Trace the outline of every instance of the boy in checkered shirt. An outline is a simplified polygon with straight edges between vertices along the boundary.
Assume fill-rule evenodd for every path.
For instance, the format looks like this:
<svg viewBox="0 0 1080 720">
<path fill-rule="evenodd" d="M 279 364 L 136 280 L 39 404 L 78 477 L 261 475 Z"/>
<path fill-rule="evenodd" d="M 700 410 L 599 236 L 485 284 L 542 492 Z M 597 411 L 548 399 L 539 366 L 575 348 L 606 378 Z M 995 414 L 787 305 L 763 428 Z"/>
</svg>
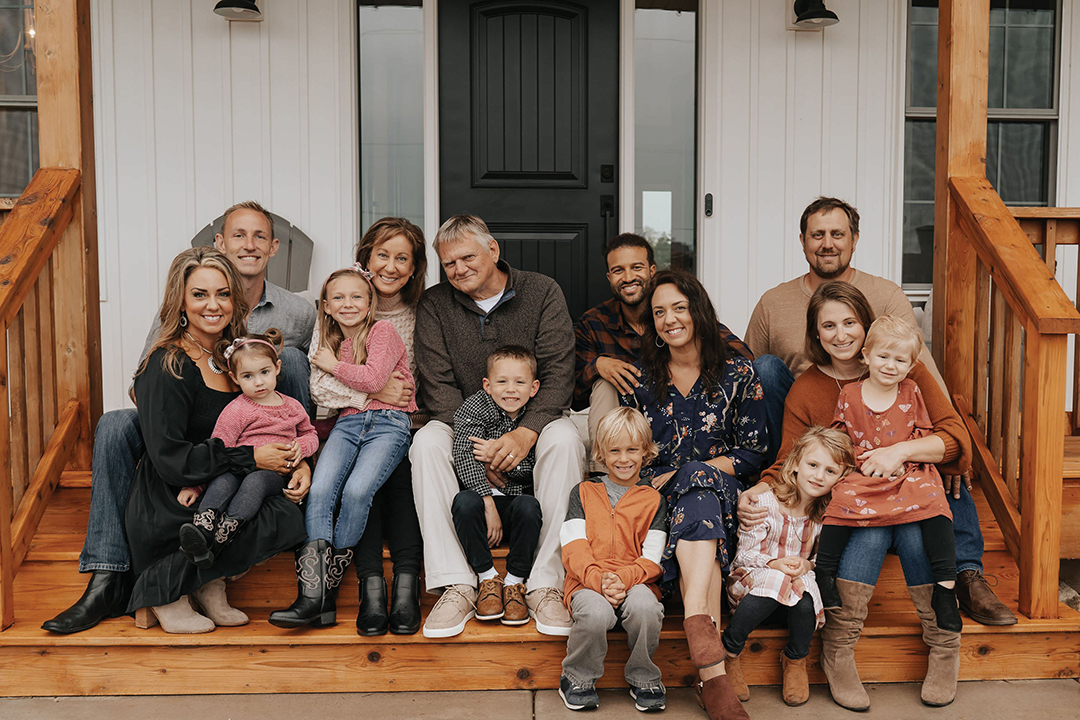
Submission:
<svg viewBox="0 0 1080 720">
<path fill-rule="evenodd" d="M 524 584 L 531 569 L 542 526 L 541 508 L 533 493 L 534 449 L 521 459 L 510 470 L 500 473 L 490 470 L 490 463 L 502 459 L 494 441 L 518 427 L 527 410 L 526 405 L 539 389 L 535 357 L 526 348 L 506 346 L 496 350 L 488 357 L 483 389 L 466 399 L 454 416 L 453 460 L 456 474 L 463 489 L 455 496 L 451 510 L 456 531 L 469 564 L 479 579 L 475 616 L 482 621 L 500 619 L 505 625 L 525 625 L 529 620 Z M 494 569 L 490 548 L 498 546 L 505 535 L 509 540 L 505 581 Z"/>
</svg>

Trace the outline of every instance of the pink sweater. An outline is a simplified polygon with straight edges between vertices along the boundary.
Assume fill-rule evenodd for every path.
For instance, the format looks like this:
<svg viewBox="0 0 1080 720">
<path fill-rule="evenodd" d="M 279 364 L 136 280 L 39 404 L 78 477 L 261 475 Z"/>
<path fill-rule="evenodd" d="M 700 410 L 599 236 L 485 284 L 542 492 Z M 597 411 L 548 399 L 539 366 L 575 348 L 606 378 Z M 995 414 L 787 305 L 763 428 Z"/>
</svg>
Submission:
<svg viewBox="0 0 1080 720">
<path fill-rule="evenodd" d="M 410 384 L 414 382 L 405 345 L 391 323 L 384 320 L 375 323 L 369 332 L 366 341 L 367 358 L 363 366 L 341 360 L 335 365 L 332 375 L 344 384 L 355 390 L 366 393 L 374 393 L 380 391 L 395 371 L 401 373 Z M 407 407 L 402 408 L 370 399 L 363 410 L 383 409 L 416 412 L 415 394 Z M 353 358 L 353 340 L 347 337 L 340 345 L 338 357 Z M 362 411 L 352 407 L 341 409 L 339 419 Z"/>
<path fill-rule="evenodd" d="M 290 443 L 294 440 L 298 440 L 304 457 L 312 457 L 318 448 L 319 443 L 317 434 L 309 419 L 307 411 L 295 399 L 279 394 L 284 403 L 278 406 L 264 406 L 253 401 L 243 394 L 230 403 L 219 416 L 212 435 L 222 440 L 227 447 L 246 445 L 257 447 L 271 443 Z"/>
</svg>

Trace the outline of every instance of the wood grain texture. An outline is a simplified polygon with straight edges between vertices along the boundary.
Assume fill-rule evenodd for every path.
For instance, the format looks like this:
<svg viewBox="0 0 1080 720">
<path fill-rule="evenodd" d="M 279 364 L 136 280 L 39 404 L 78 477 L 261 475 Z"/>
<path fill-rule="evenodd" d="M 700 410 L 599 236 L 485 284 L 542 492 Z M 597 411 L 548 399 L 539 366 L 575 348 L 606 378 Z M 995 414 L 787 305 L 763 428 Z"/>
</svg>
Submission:
<svg viewBox="0 0 1080 720">
<path fill-rule="evenodd" d="M 22 313 L 24 320 L 25 354 L 24 366 L 26 386 L 28 390 L 26 397 L 26 416 L 28 467 L 33 470 L 41 459 L 44 445 L 43 408 L 43 387 L 40 338 L 41 334 L 38 295 L 41 285 L 40 281 L 33 285 L 31 292 L 23 306 Z"/>
<path fill-rule="evenodd" d="M 1006 301 L 998 288 L 994 286 L 992 291 L 991 310 L 990 345 L 988 392 L 989 429 L 987 438 L 990 451 L 995 461 L 996 467 L 1000 468 L 1002 452 L 1004 395 L 1006 391 L 1005 379 L 1005 331 L 1008 308 Z"/>
<path fill-rule="evenodd" d="M 1064 423 L 1065 372 L 1068 340 L 1064 335 L 1040 335 L 1029 325 L 1024 356 L 1024 389 L 1022 431 L 1021 503 L 1020 610 L 1030 617 L 1056 617 L 1058 610 L 1058 591 L 1062 506 L 1062 470 L 1066 429 Z"/>
<path fill-rule="evenodd" d="M 1016 218 L 1021 229 L 1033 244 L 1037 246 L 1045 244 L 1049 219 L 1044 217 L 1024 217 L 1016 215 L 1015 211 L 1020 208 L 1010 207 Z M 1080 219 L 1066 218 L 1055 218 L 1055 241 L 1057 245 L 1076 245 L 1080 240 Z M 1057 210 L 1064 208 L 1028 208 L 1032 210 L 1044 209 Z"/>
<path fill-rule="evenodd" d="M 0 631 L 9 627 L 14 621 L 15 614 L 14 603 L 14 556 L 12 550 L 12 515 L 13 511 L 11 490 L 9 420 L 7 413 L 0 413 L 0 472 L 6 473 L 6 479 L 0 483 Z M 0 398 L 6 397 L 9 389 L 7 363 L 3 361 L 7 356 L 7 334 L 5 326 L 0 325 Z"/>
<path fill-rule="evenodd" d="M 8 327 L 8 393 L 10 458 L 8 467 L 13 511 L 17 510 L 29 478 L 26 406 L 27 388 L 25 372 L 25 346 L 24 315 L 21 309 L 15 316 Z"/>
<path fill-rule="evenodd" d="M 974 353 L 972 379 L 972 406 L 976 422 L 983 435 L 987 435 L 988 401 L 988 383 L 991 372 L 989 366 L 991 299 L 992 282 L 989 272 L 985 265 L 980 262 L 977 266 L 974 332 Z"/>
<path fill-rule="evenodd" d="M 101 372 L 96 199 L 90 30 L 90 0 L 41 0 L 36 4 L 37 82 L 41 165 L 71 168 L 81 172 L 81 188 L 72 208 L 72 220 L 57 250 L 54 272 L 56 364 L 58 405 L 76 398 L 87 405 L 72 466 L 82 469 L 90 469 L 93 427 L 101 413 Z"/>
<path fill-rule="evenodd" d="M 1061 559 L 1080 559 L 1080 484 L 1066 481 L 1063 490 L 1061 529 Z"/>
<path fill-rule="evenodd" d="M 1004 319 L 1005 329 L 1003 386 L 1001 396 L 1002 434 L 1001 472 L 1015 501 L 1019 504 L 1021 499 L 1018 489 L 1018 479 L 1020 470 L 1021 394 L 1021 369 L 1023 365 L 1022 326 L 1010 307 L 1004 305 Z"/>
<path fill-rule="evenodd" d="M 40 274 L 37 285 L 37 292 L 39 327 L 39 350 L 41 381 L 41 422 L 43 427 L 42 444 L 48 443 L 56 423 L 57 414 L 54 330 L 55 316 L 53 300 L 52 263 L 47 263 Z"/>
<path fill-rule="evenodd" d="M 981 260 L 989 266 L 996 283 L 1001 289 L 1013 311 L 1027 324 L 1044 334 L 1064 334 L 1080 332 L 1080 315 L 1018 224 L 986 178 L 969 176 L 950 178 L 950 196 L 954 199 L 969 239 L 976 248 Z"/>
</svg>

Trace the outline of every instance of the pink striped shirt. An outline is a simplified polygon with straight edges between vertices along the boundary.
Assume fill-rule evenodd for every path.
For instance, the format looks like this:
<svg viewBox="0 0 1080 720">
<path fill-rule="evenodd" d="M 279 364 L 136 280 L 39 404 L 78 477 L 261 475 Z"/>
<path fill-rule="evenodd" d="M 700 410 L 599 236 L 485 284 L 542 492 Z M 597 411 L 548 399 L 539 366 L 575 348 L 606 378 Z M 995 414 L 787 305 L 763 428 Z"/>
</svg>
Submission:
<svg viewBox="0 0 1080 720">
<path fill-rule="evenodd" d="M 824 613 L 814 570 L 794 579 L 786 574 L 767 566 L 769 562 L 778 558 L 796 556 L 812 561 L 816 555 L 816 544 L 821 528 L 820 523 L 813 522 L 807 517 L 795 517 L 788 515 L 771 490 L 757 496 L 759 504 L 769 511 L 763 522 L 747 530 L 740 527 L 737 552 L 728 579 L 728 595 L 733 610 L 745 596 L 750 595 L 771 598 L 786 606 L 793 606 L 800 601 L 804 592 L 811 594 L 817 618 L 817 629 L 824 625 Z"/>
</svg>

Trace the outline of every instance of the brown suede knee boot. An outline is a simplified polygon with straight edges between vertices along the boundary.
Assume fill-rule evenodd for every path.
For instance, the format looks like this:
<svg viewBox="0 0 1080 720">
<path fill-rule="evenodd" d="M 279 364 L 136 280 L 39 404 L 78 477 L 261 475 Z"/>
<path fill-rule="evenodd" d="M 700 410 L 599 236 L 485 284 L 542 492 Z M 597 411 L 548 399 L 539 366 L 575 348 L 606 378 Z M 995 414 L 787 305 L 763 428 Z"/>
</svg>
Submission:
<svg viewBox="0 0 1080 720">
<path fill-rule="evenodd" d="M 859 638 L 875 586 L 842 579 L 837 579 L 837 586 L 844 606 L 834 610 L 826 610 L 826 623 L 821 632 L 822 645 L 821 666 L 826 676 L 834 702 L 850 710 L 863 711 L 869 709 L 870 701 L 859 677 L 854 657 L 854 648 Z"/>
<path fill-rule="evenodd" d="M 935 707 L 945 706 L 953 701 L 956 693 L 959 669 L 961 637 L 960 633 L 944 630 L 937 625 L 936 616 L 931 603 L 934 584 L 915 586 L 909 586 L 908 590 L 923 627 L 923 640 L 929 648 L 928 669 L 922 686 L 921 697 L 924 704 Z"/>
<path fill-rule="evenodd" d="M 684 631 L 686 635 L 692 662 L 698 670 L 716 666 L 723 662 L 726 653 L 721 641 L 720 634 L 709 615 L 700 614 L 684 618 Z M 723 674 L 703 682 L 701 696 L 704 707 L 711 720 L 749 720 L 749 716 L 743 708 L 727 675 Z"/>
</svg>

